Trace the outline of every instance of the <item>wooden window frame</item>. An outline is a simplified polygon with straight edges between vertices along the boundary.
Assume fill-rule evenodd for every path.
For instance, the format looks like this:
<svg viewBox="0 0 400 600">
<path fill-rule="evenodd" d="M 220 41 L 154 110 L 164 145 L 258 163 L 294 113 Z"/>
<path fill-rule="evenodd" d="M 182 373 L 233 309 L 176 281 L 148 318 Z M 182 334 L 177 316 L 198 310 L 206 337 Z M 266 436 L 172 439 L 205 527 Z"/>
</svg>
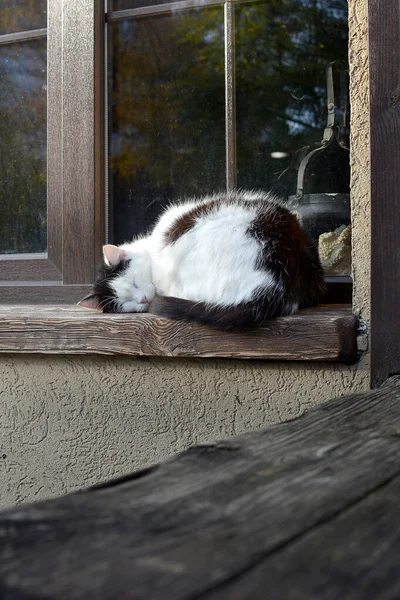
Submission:
<svg viewBox="0 0 400 600">
<path fill-rule="evenodd" d="M 89 291 L 100 256 L 104 233 L 104 174 L 105 170 L 104 133 L 104 4 L 97 0 L 48 0 L 48 23 L 47 32 L 48 56 L 47 185 L 48 225 L 48 252 L 35 255 L 1 255 L 0 260 L 0 291 L 2 303 L 41 303 L 74 302 Z M 2 36 L 3 44 L 46 37 L 46 29 Z"/>
<path fill-rule="evenodd" d="M 371 362 L 371 384 L 376 387 L 392 374 L 400 373 L 400 194 L 400 7 L 399 0 L 368 0 L 369 31 L 370 128 L 371 134 L 371 317 L 370 340 Z"/>
<path fill-rule="evenodd" d="M 112 0 L 89 0 L 83 3 L 79 0 L 48 0 L 48 28 L 0 36 L 0 44 L 47 37 L 48 49 L 47 192 L 48 214 L 48 252 L 42 254 L 0 255 L 0 300 L 2 304 L 39 303 L 73 303 L 89 292 L 101 255 L 101 247 L 107 237 L 105 229 L 106 175 L 105 51 L 106 3 L 110 22 L 133 17 L 143 17 L 193 8 L 193 0 L 187 0 L 136 9 L 122 10 L 112 13 Z M 235 20 L 234 7 L 241 0 L 204 0 L 202 6 L 224 6 L 226 30 L 225 74 L 226 78 L 226 177 L 227 189 L 236 188 L 236 128 L 234 38 Z M 330 290 L 329 303 L 351 302 L 351 278 L 327 278 Z"/>
</svg>

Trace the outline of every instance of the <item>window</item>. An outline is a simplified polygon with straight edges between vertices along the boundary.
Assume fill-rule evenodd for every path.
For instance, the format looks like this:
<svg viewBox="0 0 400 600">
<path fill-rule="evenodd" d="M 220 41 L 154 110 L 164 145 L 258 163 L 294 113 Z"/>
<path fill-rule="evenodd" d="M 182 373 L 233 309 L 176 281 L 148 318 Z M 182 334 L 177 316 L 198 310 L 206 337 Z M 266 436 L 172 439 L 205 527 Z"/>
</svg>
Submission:
<svg viewBox="0 0 400 600">
<path fill-rule="evenodd" d="M 74 302 L 89 289 L 99 257 L 103 234 L 103 208 L 104 136 L 102 131 L 104 98 L 102 74 L 103 70 L 104 8 L 100 2 L 83 2 L 72 0 L 12 0 L 1 13 L 0 53 L 1 97 L 1 124 L 11 142 L 2 145 L 3 192 L 1 201 L 6 205 L 3 214 L 0 245 L 0 290 L 2 303 L 37 303 Z M 46 128 L 47 132 L 47 194 L 46 189 Z M 47 100 L 46 95 L 46 51 L 47 55 Z"/>
<path fill-rule="evenodd" d="M 235 185 L 249 185 L 252 178 L 262 187 L 280 184 L 290 156 L 272 156 L 276 151 L 293 155 L 303 147 L 321 142 L 327 125 L 325 59 L 334 62 L 333 77 L 336 107 L 346 96 L 340 92 L 345 49 L 343 0 L 287 0 L 246 3 L 234 0 L 223 6 L 216 0 L 202 0 L 201 10 L 184 1 L 168 5 L 154 0 L 108 2 L 106 19 L 103 2 L 74 0 L 10 0 L 0 16 L 1 135 L 8 135 L 14 144 L 3 158 L 1 183 L 8 196 L 1 199 L 11 229 L 2 234 L 0 260 L 0 292 L 2 305 L 29 303 L 72 303 L 89 291 L 105 237 L 115 241 L 124 234 L 117 215 L 128 214 L 138 189 L 145 192 L 146 202 L 136 214 L 139 228 L 145 227 L 165 202 L 166 195 L 180 194 L 182 182 L 188 181 L 189 160 L 196 137 L 210 142 L 213 149 L 212 170 L 206 172 L 207 185 Z M 370 47 L 370 97 L 362 97 L 365 111 L 355 124 L 358 132 L 368 129 L 371 118 L 371 205 L 372 227 L 364 232 L 367 255 L 371 247 L 371 278 L 365 263 L 356 266 L 356 277 L 367 277 L 371 284 L 371 298 L 362 298 L 360 310 L 372 311 L 372 329 L 370 339 L 372 380 L 376 383 L 398 370 L 400 305 L 398 236 L 400 217 L 398 206 L 400 133 L 397 82 L 400 65 L 398 0 L 370 0 L 368 4 Z M 124 47 L 139 58 L 145 53 L 145 34 L 156 36 L 160 23 L 169 23 L 161 35 L 173 37 L 170 56 L 177 56 L 182 49 L 177 36 L 190 21 L 200 23 L 206 33 L 199 45 L 192 27 L 183 60 L 154 84 L 158 96 L 189 74 L 192 66 L 202 64 L 197 71 L 204 81 L 208 78 L 200 54 L 214 50 L 210 62 L 214 99 L 205 96 L 197 105 L 187 102 L 190 90 L 184 89 L 182 115 L 172 102 L 173 114 L 159 113 L 169 128 L 164 147 L 173 139 L 170 155 L 164 156 L 159 172 L 147 160 L 149 153 L 140 153 L 145 168 L 135 169 L 135 181 L 125 170 L 138 137 L 129 113 L 117 109 L 120 93 L 134 88 L 124 64 Z M 319 73 L 313 104 L 322 108 L 312 114 L 312 126 L 299 130 L 280 117 L 281 100 L 266 108 L 266 96 L 248 57 L 253 48 L 241 33 L 253 10 L 259 11 L 263 31 L 272 26 L 261 11 L 282 11 L 290 4 L 297 7 L 288 18 L 294 28 L 296 11 L 329 8 L 316 33 L 323 39 L 317 49 L 306 36 L 308 20 L 304 19 L 303 45 Z M 35 111 L 31 120 L 20 130 L 14 128 L 16 115 L 29 100 L 24 92 L 34 94 Z M 304 193 L 347 193 L 345 167 L 333 183 L 343 182 L 342 188 L 317 186 L 317 180 Z M 299 90 L 291 88 L 293 105 L 310 99 L 301 92 L 309 79 L 299 73 Z M 21 181 L 26 182 L 20 213 L 14 206 L 8 187 L 18 191 Z M 35 57 L 11 80 L 9 68 L 29 52 Z M 193 133 L 193 128 L 182 129 L 184 109 L 204 126 Z M 43 124 L 46 100 L 43 94 L 43 56 L 47 51 L 47 123 Z M 357 62 L 357 40 L 351 40 L 352 61 L 367 79 L 367 64 Z M 253 106 L 244 101 L 244 86 L 248 81 L 246 68 L 252 74 Z M 210 139 L 210 120 L 219 132 L 227 128 L 228 151 L 225 155 L 225 135 Z M 47 194 L 43 193 L 45 180 L 43 134 L 47 125 Z M 124 30 L 138 29 L 141 22 L 142 35 L 134 40 L 124 38 Z M 359 7 L 367 4 L 353 0 L 347 5 L 357 23 Z M 141 140 L 142 148 L 153 142 L 154 132 L 151 128 Z M 224 23 L 223 45 L 212 33 Z M 259 125 L 268 124 L 277 128 L 270 138 Z M 28 168 L 21 171 L 17 162 L 29 155 Z M 298 188 L 298 168 L 296 182 L 287 187 L 288 197 Z M 269 50 L 277 57 L 282 48 L 273 44 Z M 18 95 L 8 95 L 18 79 Z M 11 112 L 8 98 L 19 96 Z M 36 88 L 25 87 L 33 74 Z M 20 181 L 9 178 L 11 172 L 19 173 Z M 230 49 L 222 61 L 222 46 Z M 29 211 L 34 196 L 37 210 Z M 318 152 L 311 166 L 324 156 Z M 172 176 L 165 184 L 165 172 Z M 357 209 L 364 210 L 356 197 Z M 104 134 L 107 119 L 109 136 Z M 265 38 L 255 39 L 265 46 Z M 335 22 L 337 36 L 331 33 Z M 291 120 L 298 119 L 292 109 Z M 232 56 L 237 61 L 234 73 Z M 194 156 L 201 163 L 203 155 Z M 105 52 L 106 35 L 109 51 Z M 277 111 L 273 120 L 270 110 Z M 223 78 L 219 69 L 223 63 Z"/>
<path fill-rule="evenodd" d="M 171 4 L 146 1 L 107 3 L 107 15 L 102 2 L 13 0 L 2 14 L 0 39 L 1 121 L 7 143 L 1 147 L 2 223 L 0 231 L 0 279 L 2 302 L 74 302 L 89 290 L 106 236 L 116 243 L 146 229 L 169 199 L 239 186 L 271 188 L 293 201 L 296 193 L 296 175 L 304 155 L 320 147 L 327 121 L 326 67 L 335 60 L 335 76 L 344 71 L 347 58 L 346 1 L 298 0 L 223 3 L 219 0 L 206 1 L 199 9 L 189 0 Z M 309 192 L 342 193 L 348 200 L 348 151 L 336 145 L 334 153 L 343 155 L 335 161 L 325 150 L 319 154 L 334 174 L 323 190 L 311 167 L 308 171 Z M 336 113 L 343 109 L 343 99 L 336 88 Z M 106 166 L 106 139 L 108 143 L 108 187 Z M 46 94 L 46 51 L 47 55 L 47 99 Z M 47 136 L 47 179 L 46 174 L 46 132 Z"/>
</svg>

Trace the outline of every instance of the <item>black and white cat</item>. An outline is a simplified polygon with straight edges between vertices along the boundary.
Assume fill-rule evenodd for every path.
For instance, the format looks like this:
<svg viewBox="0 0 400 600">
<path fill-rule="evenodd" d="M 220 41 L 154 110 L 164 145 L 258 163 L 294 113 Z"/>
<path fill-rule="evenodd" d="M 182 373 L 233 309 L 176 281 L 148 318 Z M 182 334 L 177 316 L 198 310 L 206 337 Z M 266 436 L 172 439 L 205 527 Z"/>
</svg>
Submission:
<svg viewBox="0 0 400 600">
<path fill-rule="evenodd" d="M 313 306 L 320 301 L 324 293 L 324 277 L 317 251 L 293 214 L 271 193 L 238 191 L 223 193 L 172 205 L 165 210 L 149 235 L 119 246 L 107 245 L 103 247 L 103 259 L 92 294 L 81 301 L 80 305 L 114 313 L 139 312 L 150 312 L 163 317 L 194 321 L 222 329 L 233 329 L 262 323 L 266 319 L 291 314 L 299 308 Z"/>
</svg>

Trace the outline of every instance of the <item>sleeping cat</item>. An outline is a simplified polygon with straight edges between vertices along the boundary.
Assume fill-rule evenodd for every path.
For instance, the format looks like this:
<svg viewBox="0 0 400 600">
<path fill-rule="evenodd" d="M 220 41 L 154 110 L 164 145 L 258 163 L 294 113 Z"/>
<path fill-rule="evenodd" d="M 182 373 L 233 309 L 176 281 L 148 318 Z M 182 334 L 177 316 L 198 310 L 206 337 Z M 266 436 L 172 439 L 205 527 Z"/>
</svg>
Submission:
<svg viewBox="0 0 400 600">
<path fill-rule="evenodd" d="M 165 210 L 149 235 L 119 246 L 107 245 L 103 247 L 103 259 L 92 294 L 81 301 L 80 305 L 99 309 L 105 312 L 149 312 L 163 317 L 193 321 L 226 330 L 259 324 L 270 318 L 291 314 L 299 308 L 316 305 L 322 298 L 324 291 L 324 277 L 317 251 L 293 214 L 271 193 L 238 191 L 221 193 L 206 197 L 172 205 Z"/>
</svg>

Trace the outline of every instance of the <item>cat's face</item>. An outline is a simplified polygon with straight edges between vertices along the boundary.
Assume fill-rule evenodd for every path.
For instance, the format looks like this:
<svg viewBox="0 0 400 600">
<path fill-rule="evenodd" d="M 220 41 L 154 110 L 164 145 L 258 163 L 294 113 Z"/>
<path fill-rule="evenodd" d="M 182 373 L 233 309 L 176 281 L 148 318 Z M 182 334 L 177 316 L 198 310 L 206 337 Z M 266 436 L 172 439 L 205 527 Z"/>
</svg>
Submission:
<svg viewBox="0 0 400 600">
<path fill-rule="evenodd" d="M 93 293 L 79 302 L 80 306 L 99 309 L 104 312 L 112 313 L 147 312 L 150 304 L 155 295 L 155 288 L 151 280 L 151 266 L 147 256 L 142 254 L 128 251 L 113 245 L 105 245 L 103 249 L 103 260 L 99 268 L 98 276 L 93 287 Z"/>
</svg>

